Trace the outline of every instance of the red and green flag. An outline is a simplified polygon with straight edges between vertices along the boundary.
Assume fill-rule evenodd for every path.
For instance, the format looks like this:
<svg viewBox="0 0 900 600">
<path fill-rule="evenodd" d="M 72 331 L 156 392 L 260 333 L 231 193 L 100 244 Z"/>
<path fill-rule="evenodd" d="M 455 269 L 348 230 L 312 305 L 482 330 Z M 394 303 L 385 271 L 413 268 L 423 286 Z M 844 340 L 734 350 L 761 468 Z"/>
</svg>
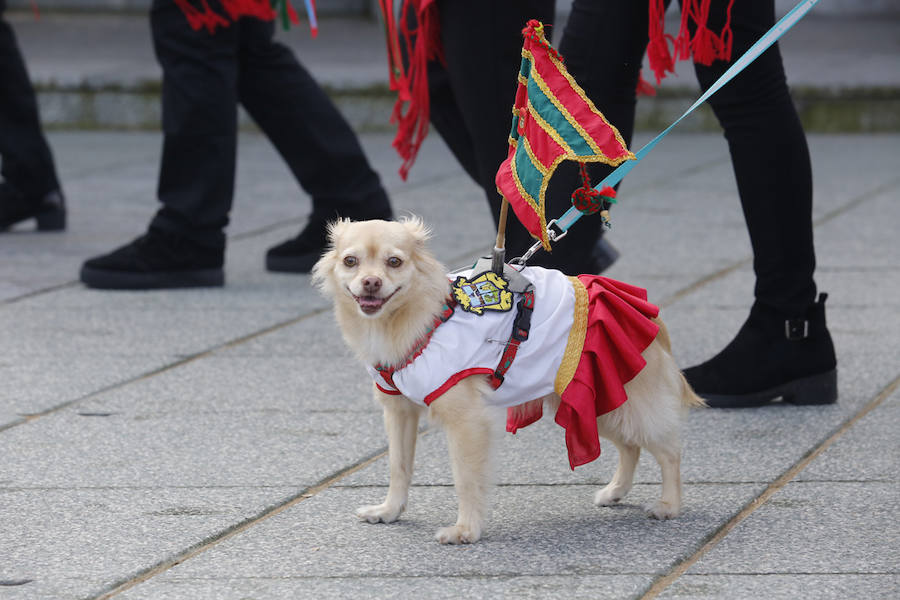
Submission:
<svg viewBox="0 0 900 600">
<path fill-rule="evenodd" d="M 509 142 L 509 154 L 498 170 L 496 181 L 498 191 L 510 204 L 518 218 L 532 235 L 541 241 L 545 249 L 550 250 L 545 212 L 545 194 L 549 181 L 558 165 L 565 160 L 580 162 L 600 162 L 613 166 L 634 158 L 617 129 L 609 123 L 567 71 L 560 56 L 545 39 L 543 24 L 532 19 L 523 31 L 524 42 Z"/>
</svg>

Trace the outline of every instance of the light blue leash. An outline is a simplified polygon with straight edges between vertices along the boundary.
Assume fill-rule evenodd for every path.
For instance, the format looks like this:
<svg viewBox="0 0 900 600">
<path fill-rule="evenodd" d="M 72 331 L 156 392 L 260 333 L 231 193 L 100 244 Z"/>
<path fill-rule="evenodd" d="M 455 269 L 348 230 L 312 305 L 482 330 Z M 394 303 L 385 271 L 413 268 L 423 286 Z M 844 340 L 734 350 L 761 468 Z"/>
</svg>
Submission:
<svg viewBox="0 0 900 600">
<path fill-rule="evenodd" d="M 594 189 L 599 190 L 606 186 L 615 186 L 678 124 L 704 102 L 732 79 L 766 50 L 804 16 L 820 0 L 803 0 L 782 18 L 735 62 L 724 74 L 673 123 L 637 152 L 634 160 L 625 161 L 598 184 Z M 553 242 L 565 236 L 569 228 L 585 214 L 573 206 L 558 219 L 551 220 L 548 224 L 548 235 Z M 511 261 L 523 263 L 542 247 L 538 241 L 521 258 Z M 551 228 L 554 224 L 563 233 L 558 233 Z"/>
</svg>

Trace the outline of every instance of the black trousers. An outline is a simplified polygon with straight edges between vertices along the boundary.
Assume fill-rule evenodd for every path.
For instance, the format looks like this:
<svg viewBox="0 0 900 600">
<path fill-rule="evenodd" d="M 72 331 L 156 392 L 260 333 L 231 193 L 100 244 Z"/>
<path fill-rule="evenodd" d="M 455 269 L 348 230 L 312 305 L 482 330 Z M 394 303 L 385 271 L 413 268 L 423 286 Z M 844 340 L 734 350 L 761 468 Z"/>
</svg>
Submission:
<svg viewBox="0 0 900 600">
<path fill-rule="evenodd" d="M 790 315 L 800 314 L 815 298 L 816 288 L 813 278 L 815 263 L 812 224 L 812 180 L 810 159 L 805 135 L 789 92 L 779 48 L 776 43 L 709 100 L 728 143 L 743 211 L 753 250 L 757 300 Z M 648 1 L 575 0 L 559 47 L 569 69 L 598 107 L 630 143 L 634 123 L 635 89 L 647 43 Z M 732 10 L 733 60 L 738 58 L 775 23 L 774 0 L 736 0 Z M 705 92 L 732 63 L 717 61 L 710 66 L 695 65 L 696 77 Z M 725 23 L 726 0 L 714 0 L 711 5 L 710 28 L 718 32 Z"/>
<path fill-rule="evenodd" d="M 28 197 L 40 197 L 60 187 L 51 151 L 42 132 L 35 93 L 30 80 L 12 28 L 3 18 L 7 0 L 0 0 L 0 157 L 2 161 L 0 172 L 4 180 Z"/>
<path fill-rule="evenodd" d="M 322 89 L 285 46 L 273 40 L 274 24 L 248 17 L 210 34 L 205 30 L 194 31 L 172 0 L 154 0 L 151 10 L 151 27 L 156 56 L 163 70 L 163 125 L 164 139 L 157 197 L 163 204 L 150 226 L 174 232 L 209 246 L 222 246 L 233 198 L 237 135 L 237 107 L 240 102 L 275 147 L 303 189 L 313 198 L 312 222 L 389 209 L 387 196 L 363 152 L 356 135 Z M 220 14 L 226 14 L 217 1 L 209 3 Z"/>
</svg>

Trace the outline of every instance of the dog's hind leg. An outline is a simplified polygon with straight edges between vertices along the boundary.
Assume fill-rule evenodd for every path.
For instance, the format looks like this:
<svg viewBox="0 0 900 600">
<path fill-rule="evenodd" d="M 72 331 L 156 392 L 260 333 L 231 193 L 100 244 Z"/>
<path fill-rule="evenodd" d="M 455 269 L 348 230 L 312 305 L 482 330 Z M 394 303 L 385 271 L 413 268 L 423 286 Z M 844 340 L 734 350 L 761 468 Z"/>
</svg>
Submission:
<svg viewBox="0 0 900 600">
<path fill-rule="evenodd" d="M 612 440 L 618 451 L 619 456 L 617 469 L 611 481 L 603 488 L 597 491 L 594 498 L 594 503 L 599 506 L 608 506 L 619 502 L 632 488 L 634 473 L 639 459 L 641 447 L 616 440 Z"/>
<path fill-rule="evenodd" d="M 490 416 L 484 405 L 480 387 L 474 378 L 468 378 L 455 386 L 431 405 L 434 414 L 446 432 L 455 487 L 458 497 L 458 517 L 455 525 L 441 528 L 436 532 L 436 539 L 443 544 L 455 544 L 474 543 L 480 539 L 485 518 L 490 475 L 490 460 L 492 428 Z"/>
<path fill-rule="evenodd" d="M 662 481 L 662 491 L 661 499 L 646 508 L 651 516 L 658 519 L 670 519 L 679 515 L 681 503 L 680 450 L 649 445 L 648 450 L 656 459 L 660 466 Z"/>
<path fill-rule="evenodd" d="M 418 432 L 419 415 L 424 409 L 402 396 L 384 394 L 376 388 L 375 396 L 384 406 L 384 421 L 388 439 L 390 475 L 388 492 L 383 504 L 363 506 L 357 509 L 356 514 L 360 518 L 372 523 L 382 522 L 389 523 L 397 520 L 406 507 L 413 470 L 415 449 Z"/>
</svg>

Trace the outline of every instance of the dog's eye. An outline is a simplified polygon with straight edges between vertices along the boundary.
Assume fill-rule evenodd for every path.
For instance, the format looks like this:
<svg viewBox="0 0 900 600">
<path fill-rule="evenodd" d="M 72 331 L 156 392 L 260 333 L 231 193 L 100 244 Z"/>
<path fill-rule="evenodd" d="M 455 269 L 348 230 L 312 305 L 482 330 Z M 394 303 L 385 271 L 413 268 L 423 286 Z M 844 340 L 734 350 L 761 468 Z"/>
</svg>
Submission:
<svg viewBox="0 0 900 600">
<path fill-rule="evenodd" d="M 391 257 L 387 259 L 387 263 L 390 267 L 395 268 L 401 267 L 400 266 L 404 263 L 403 262 L 400 258 L 396 257 Z"/>
<path fill-rule="evenodd" d="M 346 256 L 343 260 L 343 264 L 347 267 L 352 267 L 350 268 L 357 266 L 358 262 L 358 259 L 354 256 Z"/>
</svg>

